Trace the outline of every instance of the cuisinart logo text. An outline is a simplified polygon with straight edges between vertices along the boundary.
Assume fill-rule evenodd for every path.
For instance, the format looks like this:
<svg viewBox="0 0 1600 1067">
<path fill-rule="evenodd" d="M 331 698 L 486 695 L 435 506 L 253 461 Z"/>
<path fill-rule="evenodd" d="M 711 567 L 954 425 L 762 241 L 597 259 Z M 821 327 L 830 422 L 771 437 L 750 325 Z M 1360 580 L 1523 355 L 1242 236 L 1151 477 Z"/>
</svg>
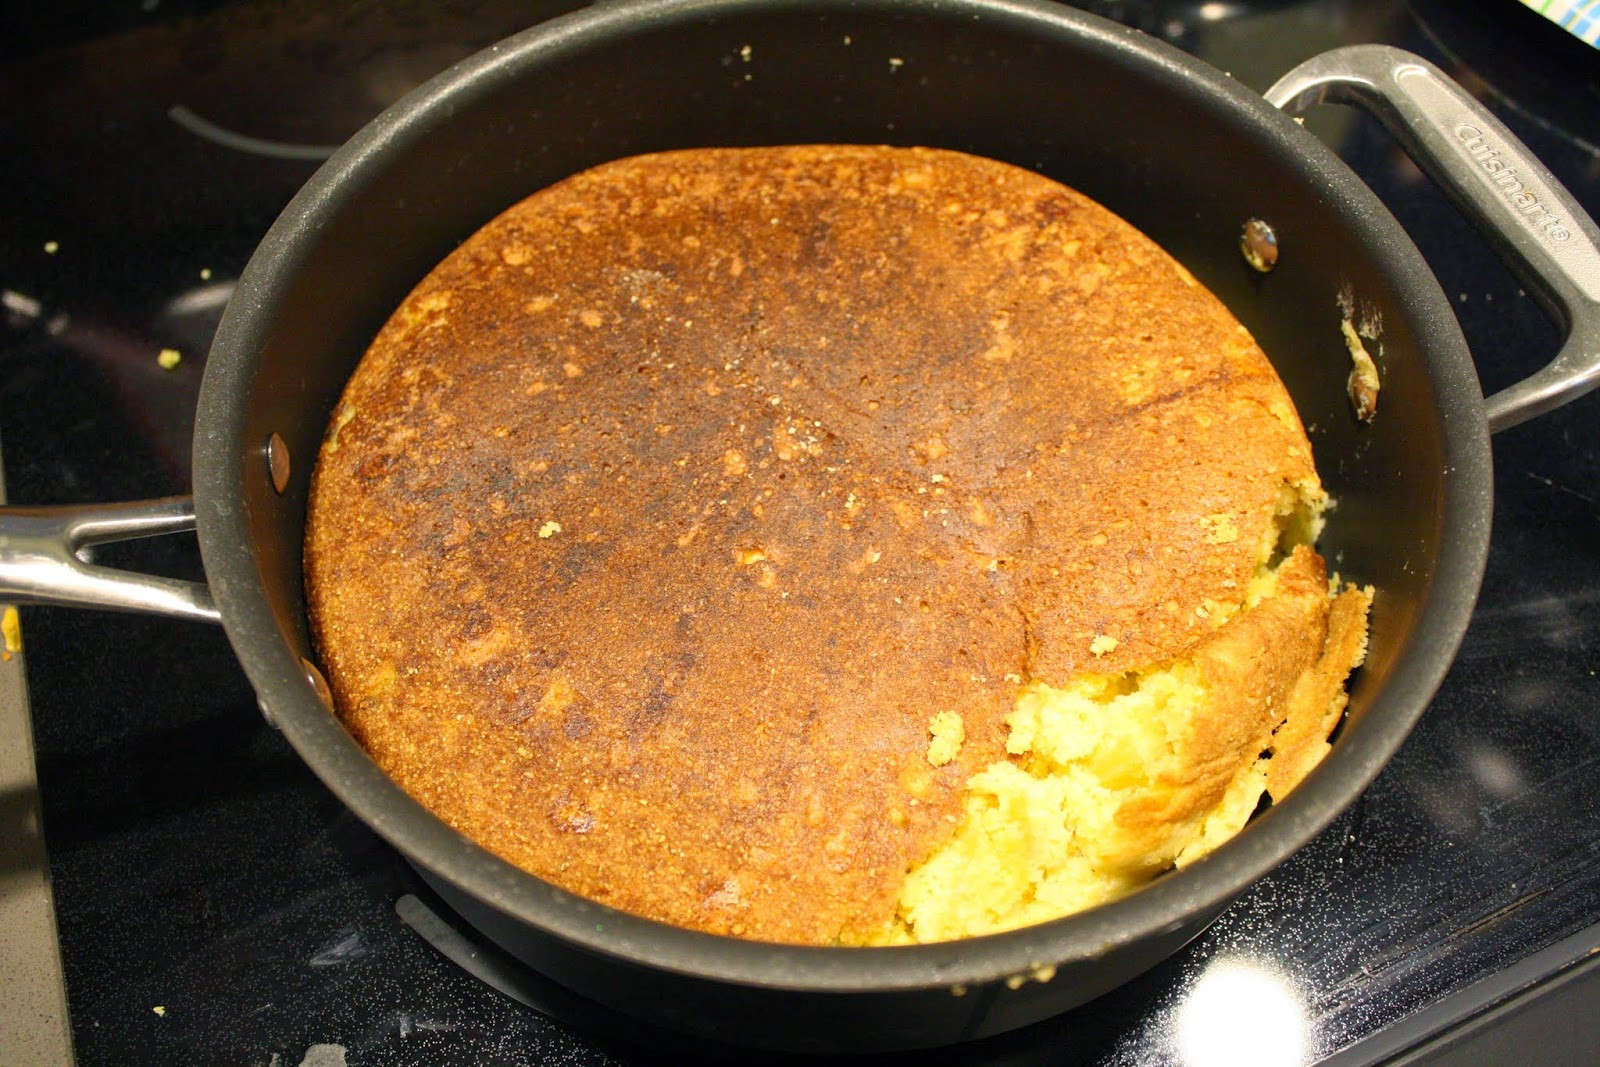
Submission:
<svg viewBox="0 0 1600 1067">
<path fill-rule="evenodd" d="M 1560 218 L 1549 212 L 1522 184 L 1513 168 L 1500 158 L 1500 153 L 1485 141 L 1481 130 L 1469 124 L 1462 123 L 1456 126 L 1454 132 L 1480 167 L 1488 174 L 1502 196 L 1537 229 L 1557 241 L 1569 240 L 1571 234 Z"/>
</svg>

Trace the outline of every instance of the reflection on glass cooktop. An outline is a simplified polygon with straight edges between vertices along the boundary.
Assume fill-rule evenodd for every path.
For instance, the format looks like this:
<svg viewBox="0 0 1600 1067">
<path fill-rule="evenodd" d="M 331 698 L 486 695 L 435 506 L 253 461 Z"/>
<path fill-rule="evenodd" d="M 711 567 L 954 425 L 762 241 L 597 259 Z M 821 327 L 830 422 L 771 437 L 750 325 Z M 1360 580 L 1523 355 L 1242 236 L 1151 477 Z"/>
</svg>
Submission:
<svg viewBox="0 0 1600 1067">
<path fill-rule="evenodd" d="M 75 1044 L 84 1062 L 368 1063 L 589 1063 L 741 1058 L 612 1021 L 496 959 L 419 887 L 393 852 L 337 804 L 264 721 L 221 633 L 196 623 L 29 608 L 23 618 L 44 814 Z M 956 1062 L 1231 1063 L 1374 1062 L 1579 961 L 1600 942 L 1600 677 L 1600 399 L 1593 396 L 1496 438 L 1496 529 L 1480 606 L 1454 667 L 1413 737 L 1358 804 L 1169 962 L 1083 1010 L 1014 1035 L 932 1057 Z M 187 491 L 192 413 L 211 331 L 256 241 L 321 158 L 380 109 L 448 63 L 566 4 L 146 3 L 9 15 L 9 43 L 0 53 L 0 138 L 10 157 L 0 174 L 0 290 L 4 291 L 0 428 L 11 500 L 24 504 L 129 499 Z M 1085 4 L 1202 55 L 1259 91 L 1300 59 L 1339 44 L 1381 40 L 1425 54 L 1486 98 L 1592 212 L 1600 210 L 1600 159 L 1591 148 L 1591 95 L 1539 92 L 1534 74 L 1572 57 L 1521 17 L 1452 19 L 1447 5 L 1259 2 Z M 1553 353 L 1558 334 L 1513 278 L 1373 123 L 1331 110 L 1312 120 L 1412 232 L 1455 304 L 1488 389 L 1513 381 Z M 198 577 L 193 540 L 170 538 L 105 550 L 101 558 Z"/>
</svg>

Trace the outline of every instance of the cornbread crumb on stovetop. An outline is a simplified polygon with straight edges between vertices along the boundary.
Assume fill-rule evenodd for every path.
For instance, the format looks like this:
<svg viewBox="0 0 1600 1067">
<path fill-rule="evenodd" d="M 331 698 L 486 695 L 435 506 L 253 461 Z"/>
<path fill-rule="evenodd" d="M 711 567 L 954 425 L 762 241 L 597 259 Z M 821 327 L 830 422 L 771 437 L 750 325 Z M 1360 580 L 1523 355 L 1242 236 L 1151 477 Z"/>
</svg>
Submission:
<svg viewBox="0 0 1600 1067">
<path fill-rule="evenodd" d="M 1289 397 L 1248 333 L 1202 285 L 1141 234 L 1076 192 L 1020 168 L 947 151 L 853 146 L 674 151 L 608 163 L 536 194 L 473 235 L 418 286 L 376 337 L 337 407 L 313 480 L 306 541 L 307 598 L 318 648 L 343 721 L 385 771 L 441 819 L 507 860 L 585 897 L 680 926 L 766 940 L 817 944 L 963 936 L 1051 916 L 1117 893 L 1226 839 L 1268 791 L 1277 799 L 1321 758 L 1365 631 L 1362 594 L 1333 597 L 1310 540 L 1325 499 Z"/>
</svg>

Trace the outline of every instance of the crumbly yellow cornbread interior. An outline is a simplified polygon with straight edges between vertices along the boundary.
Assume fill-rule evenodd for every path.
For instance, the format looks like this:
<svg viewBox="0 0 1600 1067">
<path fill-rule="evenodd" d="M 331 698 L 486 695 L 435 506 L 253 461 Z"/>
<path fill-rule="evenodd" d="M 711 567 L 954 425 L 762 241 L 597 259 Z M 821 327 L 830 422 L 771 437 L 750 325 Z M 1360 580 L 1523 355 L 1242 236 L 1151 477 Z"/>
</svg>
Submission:
<svg viewBox="0 0 1600 1067">
<path fill-rule="evenodd" d="M 1173 792 L 1191 780 L 1189 738 L 1212 701 L 1204 671 L 1194 662 L 1180 661 L 1118 675 L 1082 673 L 1059 688 L 1034 679 L 1025 683 L 1008 718 L 1007 759 L 994 762 L 966 782 L 962 816 L 952 839 L 908 872 L 894 920 L 860 940 L 868 945 L 937 941 L 987 934 L 1058 918 L 1119 897 L 1167 869 L 1193 862 L 1240 831 L 1267 790 L 1275 731 L 1284 719 L 1274 716 L 1236 762 L 1218 800 L 1152 832 L 1149 825 L 1131 825 L 1122 812 L 1169 806 Z M 1237 600 L 1210 606 L 1210 619 L 1216 628 L 1278 595 L 1280 574 L 1297 546 L 1311 544 L 1320 532 L 1327 498 L 1315 483 L 1285 485 L 1276 504 L 1272 533 L 1261 546 L 1259 566 Z M 1325 688 L 1304 687 L 1324 706 L 1312 710 L 1319 724 L 1336 722 L 1345 700 L 1341 670 L 1331 700 Z M 1329 582 L 1330 600 L 1340 595 L 1338 578 Z"/>
</svg>

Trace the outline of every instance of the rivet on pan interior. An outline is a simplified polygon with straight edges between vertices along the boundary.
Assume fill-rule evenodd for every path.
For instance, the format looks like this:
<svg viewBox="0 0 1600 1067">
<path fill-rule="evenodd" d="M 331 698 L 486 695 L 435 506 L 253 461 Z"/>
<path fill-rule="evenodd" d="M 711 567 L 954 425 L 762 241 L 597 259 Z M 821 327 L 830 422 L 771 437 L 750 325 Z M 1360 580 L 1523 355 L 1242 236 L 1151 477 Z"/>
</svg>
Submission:
<svg viewBox="0 0 1600 1067">
<path fill-rule="evenodd" d="M 331 709 L 333 704 L 333 700 L 329 686 L 319 668 L 308 659 L 302 659 L 302 664 L 307 677 L 314 689 L 318 698 L 323 704 Z"/>
<path fill-rule="evenodd" d="M 267 724 L 275 729 L 279 729 L 275 716 L 265 700 L 258 699 L 258 708 Z"/>
<path fill-rule="evenodd" d="M 288 485 L 291 471 L 290 455 L 286 443 L 278 433 L 274 432 L 268 440 L 266 452 L 270 474 L 274 488 L 281 495 Z"/>
<path fill-rule="evenodd" d="M 1247 263 L 1258 272 L 1265 273 L 1272 271 L 1276 265 L 1279 253 L 1277 236 L 1270 224 L 1258 218 L 1250 218 L 1243 226 L 1240 239 L 1240 249 Z"/>
</svg>

